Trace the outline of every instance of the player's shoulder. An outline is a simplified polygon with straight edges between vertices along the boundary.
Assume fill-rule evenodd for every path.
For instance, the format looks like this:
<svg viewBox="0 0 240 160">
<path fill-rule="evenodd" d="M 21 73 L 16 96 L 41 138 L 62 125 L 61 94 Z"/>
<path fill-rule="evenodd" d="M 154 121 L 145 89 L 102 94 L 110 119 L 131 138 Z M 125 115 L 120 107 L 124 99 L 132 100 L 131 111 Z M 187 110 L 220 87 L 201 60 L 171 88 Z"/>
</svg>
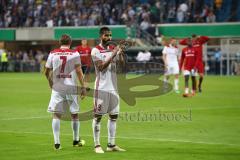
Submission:
<svg viewBox="0 0 240 160">
<path fill-rule="evenodd" d="M 56 48 L 52 50 L 51 49 L 50 54 L 59 53 L 57 52 L 61 52 L 63 51 L 59 48 Z"/>
<path fill-rule="evenodd" d="M 169 45 L 165 45 L 164 47 L 165 49 L 169 48 Z"/>
<path fill-rule="evenodd" d="M 99 47 L 98 49 L 96 45 L 95 47 L 93 47 L 91 51 L 91 55 L 93 55 L 100 52 Z"/>
<path fill-rule="evenodd" d="M 98 45 L 92 48 L 92 52 L 104 52 L 105 50 L 102 46 Z"/>
<path fill-rule="evenodd" d="M 163 48 L 163 52 L 166 52 L 169 48 L 168 44 L 167 46 L 166 44 Z"/>
</svg>

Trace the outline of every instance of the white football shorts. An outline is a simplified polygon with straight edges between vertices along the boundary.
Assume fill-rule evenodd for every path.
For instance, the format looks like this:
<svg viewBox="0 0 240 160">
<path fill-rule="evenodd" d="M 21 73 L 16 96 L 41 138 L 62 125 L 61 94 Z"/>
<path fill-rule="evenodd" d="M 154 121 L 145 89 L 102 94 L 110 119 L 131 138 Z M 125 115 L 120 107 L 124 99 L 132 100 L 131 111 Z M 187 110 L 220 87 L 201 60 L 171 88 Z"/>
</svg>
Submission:
<svg viewBox="0 0 240 160">
<path fill-rule="evenodd" d="M 165 75 L 174 75 L 179 74 L 179 66 L 177 65 L 170 65 L 168 66 L 167 67 L 167 71 L 166 69 Z"/>
<path fill-rule="evenodd" d="M 120 103 L 119 96 L 117 92 L 118 91 L 109 91 L 95 90 L 94 97 L 94 113 L 99 115 L 103 115 L 109 113 L 107 114 L 114 115 L 119 114 L 119 108 L 120 110 L 119 103 Z"/>
<path fill-rule="evenodd" d="M 186 75 L 193 76 L 197 76 L 198 75 L 196 71 L 194 70 L 188 71 L 190 70 L 184 70 L 183 73 L 184 77 Z"/>
<path fill-rule="evenodd" d="M 68 95 L 57 92 L 53 90 L 52 91 L 51 97 L 48 108 L 48 112 L 54 113 L 58 113 L 61 114 L 68 112 L 66 111 L 70 111 L 71 114 L 76 114 L 80 112 L 80 108 L 78 102 L 78 95 Z"/>
</svg>

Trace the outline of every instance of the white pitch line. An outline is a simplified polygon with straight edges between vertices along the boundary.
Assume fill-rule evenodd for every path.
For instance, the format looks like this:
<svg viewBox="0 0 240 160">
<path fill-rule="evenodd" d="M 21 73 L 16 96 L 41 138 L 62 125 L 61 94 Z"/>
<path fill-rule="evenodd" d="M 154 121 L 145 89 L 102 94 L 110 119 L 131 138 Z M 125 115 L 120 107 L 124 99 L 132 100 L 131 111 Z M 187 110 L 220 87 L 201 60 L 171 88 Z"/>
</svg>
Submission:
<svg viewBox="0 0 240 160">
<path fill-rule="evenodd" d="M 228 106 L 230 107 L 220 107 L 204 108 L 190 108 L 192 107 L 186 108 L 172 109 L 164 110 L 166 109 L 153 110 L 152 112 L 143 110 L 141 110 L 133 112 L 127 112 L 128 113 L 130 114 L 135 113 L 154 113 L 158 111 L 160 111 L 164 113 L 177 111 L 186 111 L 188 112 L 190 110 L 194 111 L 197 110 L 204 110 L 225 109 L 233 108 L 240 109 L 240 107 L 232 106 Z M 51 118 L 51 116 L 41 116 L 37 117 L 22 117 L 10 118 L 6 118 L 0 119 L 0 121 L 16 120 L 21 120 L 36 119 L 44 119 Z M 125 114 L 126 112 L 122 112 L 119 114 Z"/>
<path fill-rule="evenodd" d="M 186 143 L 198 144 L 213 145 L 222 145 L 231 146 L 240 147 L 240 145 L 236 144 L 224 143 L 208 142 L 200 141 L 181 140 L 182 139 L 170 139 L 154 138 L 149 138 L 135 137 L 119 136 L 118 135 L 117 139 L 128 139 L 132 140 L 130 139 L 141 140 L 152 141 L 169 142 Z M 17 134 L 28 134 L 45 135 L 52 135 L 52 133 L 40 132 L 42 133 L 38 132 L 22 132 L 6 131 L 0 131 L 0 133 L 4 133 Z M 84 137 L 92 137 L 92 135 L 81 135 L 82 137 L 86 136 Z M 63 135 L 68 136 L 72 136 L 72 134 L 68 134 L 64 133 L 66 134 L 60 134 Z M 103 136 L 101 137 L 107 138 L 107 136 Z"/>
<path fill-rule="evenodd" d="M 40 116 L 38 117 L 26 117 L 28 118 L 24 117 L 20 117 L 12 118 L 8 118 L 0 119 L 0 121 L 4 121 L 13 120 L 22 120 L 35 119 L 41 119 L 52 118 L 48 116 Z"/>
</svg>

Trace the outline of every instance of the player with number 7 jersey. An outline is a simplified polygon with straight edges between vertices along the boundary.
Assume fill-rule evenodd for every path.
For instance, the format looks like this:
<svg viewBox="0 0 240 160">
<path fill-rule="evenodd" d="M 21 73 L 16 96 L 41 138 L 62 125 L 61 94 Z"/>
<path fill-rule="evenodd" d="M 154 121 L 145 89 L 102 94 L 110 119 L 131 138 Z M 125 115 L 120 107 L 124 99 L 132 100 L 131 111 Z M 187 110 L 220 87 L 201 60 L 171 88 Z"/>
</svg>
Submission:
<svg viewBox="0 0 240 160">
<path fill-rule="evenodd" d="M 69 85 L 77 86 L 77 82 L 75 69 L 75 65 L 81 65 L 80 57 L 78 52 L 70 49 L 63 46 L 58 49 L 54 49 L 54 50 L 50 52 L 48 59 L 46 63 L 46 67 L 51 68 L 53 68 L 53 83 L 57 83 L 61 80 L 65 81 L 64 82 L 64 84 Z"/>
<path fill-rule="evenodd" d="M 86 94 L 86 90 L 84 85 L 83 76 L 81 65 L 80 56 L 78 52 L 70 49 L 71 43 L 72 41 L 70 36 L 66 35 L 62 35 L 60 42 L 61 47 L 50 52 L 45 67 L 46 67 L 45 71 L 45 75 L 47 79 L 52 90 L 51 97 L 48 108 L 48 112 L 53 114 L 52 126 L 54 138 L 54 146 L 56 150 L 60 149 L 60 120 L 63 114 L 68 110 L 70 111 L 72 119 L 73 141 L 73 146 L 83 146 L 85 142 L 79 138 L 79 130 L 80 124 L 78 116 L 80 109 L 78 102 L 78 96 L 79 90 L 83 99 Z M 82 88 L 78 87 L 77 82 L 78 79 L 82 87 Z"/>
</svg>

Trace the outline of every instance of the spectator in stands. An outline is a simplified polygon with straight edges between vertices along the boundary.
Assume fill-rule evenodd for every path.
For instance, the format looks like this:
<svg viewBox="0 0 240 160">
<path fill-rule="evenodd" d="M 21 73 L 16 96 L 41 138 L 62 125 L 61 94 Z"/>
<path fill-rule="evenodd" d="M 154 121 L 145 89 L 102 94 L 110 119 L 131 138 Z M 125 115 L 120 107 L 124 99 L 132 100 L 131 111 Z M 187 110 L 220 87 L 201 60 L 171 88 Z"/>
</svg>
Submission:
<svg viewBox="0 0 240 160">
<path fill-rule="evenodd" d="M 161 23 L 166 22 L 171 23 L 176 22 L 206 22 L 206 18 L 208 14 L 208 6 L 214 9 L 213 12 L 216 16 L 217 21 L 237 21 L 238 16 L 230 19 L 233 9 L 230 13 L 231 6 L 236 5 L 239 1 L 231 1 L 227 2 L 222 0 L 214 0 L 214 7 L 213 4 L 213 0 L 207 0 L 203 1 L 199 0 L 164 0 L 134 1 L 106 0 L 102 2 L 98 0 L 94 1 L 88 1 L 76 0 L 68 1 L 64 0 L 38 1 L 18 1 L 20 0 L 12 1 L 2 0 L 0 3 L 1 7 L 0 14 L 0 27 L 35 27 L 70 26 L 93 25 L 109 25 L 125 24 L 129 23 L 134 24 L 137 20 L 139 25 L 143 20 L 146 15 L 152 23 Z M 236 12 L 236 13 L 240 12 L 240 7 Z M 223 3 L 229 4 L 226 7 Z M 191 20 L 187 20 L 189 16 Z M 193 17 L 196 17 L 195 21 Z"/>
<path fill-rule="evenodd" d="M 179 7 L 177 11 L 177 22 L 179 23 L 183 23 L 184 21 L 184 14 L 183 10 Z"/>
<path fill-rule="evenodd" d="M 140 25 L 140 29 L 144 31 L 148 31 L 146 30 L 150 27 L 150 23 L 148 17 L 144 17 L 144 18 Z"/>
<path fill-rule="evenodd" d="M 208 23 L 212 23 L 216 22 L 216 17 L 213 11 L 211 10 L 210 10 L 206 19 L 207 24 Z"/>
<path fill-rule="evenodd" d="M 161 1 L 157 1 L 156 4 L 155 4 L 159 11 L 159 21 L 157 22 L 163 23 L 164 21 L 164 17 L 165 9 L 166 5 L 165 7 L 166 3 L 166 2 Z"/>
<path fill-rule="evenodd" d="M 200 16 L 203 22 L 206 22 L 206 19 L 209 13 L 209 9 L 207 5 L 205 5 L 204 8 L 203 8 L 201 13 Z"/>
<path fill-rule="evenodd" d="M 175 18 L 176 12 L 175 11 L 175 7 L 174 6 L 172 7 L 168 10 L 168 14 L 167 19 L 168 19 L 168 23 L 174 23 L 175 22 Z"/>
</svg>

